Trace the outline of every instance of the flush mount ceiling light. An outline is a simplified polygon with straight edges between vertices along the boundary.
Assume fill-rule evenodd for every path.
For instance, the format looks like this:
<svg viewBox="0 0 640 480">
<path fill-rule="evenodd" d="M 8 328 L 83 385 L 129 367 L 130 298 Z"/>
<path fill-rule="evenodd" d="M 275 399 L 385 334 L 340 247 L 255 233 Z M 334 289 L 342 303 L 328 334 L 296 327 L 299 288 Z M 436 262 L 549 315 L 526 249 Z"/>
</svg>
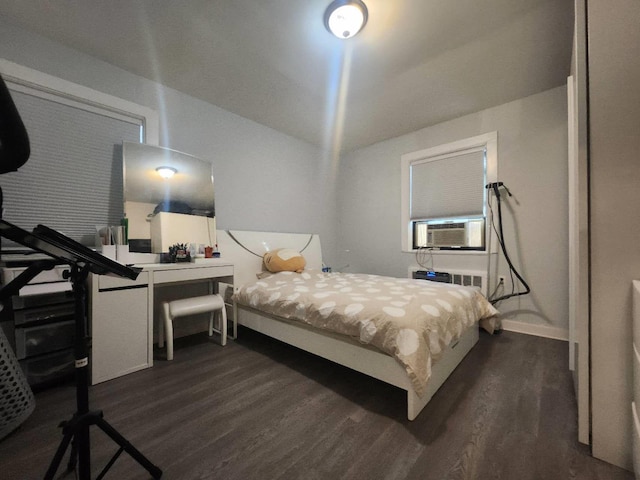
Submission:
<svg viewBox="0 0 640 480">
<path fill-rule="evenodd" d="M 361 0 L 334 0 L 328 7 L 325 12 L 324 19 L 325 27 L 338 38 L 345 39 L 355 36 L 365 25 L 368 17 L 368 11 L 366 6 Z"/>
<path fill-rule="evenodd" d="M 168 179 L 172 177 L 177 171 L 175 168 L 166 166 L 161 166 L 156 168 L 156 170 L 161 177 L 165 179 Z"/>
</svg>

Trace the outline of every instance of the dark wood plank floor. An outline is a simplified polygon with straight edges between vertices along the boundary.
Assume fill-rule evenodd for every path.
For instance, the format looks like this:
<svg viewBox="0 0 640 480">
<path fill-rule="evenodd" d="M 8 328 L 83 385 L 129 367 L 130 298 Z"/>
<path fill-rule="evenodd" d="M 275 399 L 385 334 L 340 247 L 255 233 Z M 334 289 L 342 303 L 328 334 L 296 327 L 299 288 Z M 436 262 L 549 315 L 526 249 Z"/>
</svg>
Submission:
<svg viewBox="0 0 640 480">
<path fill-rule="evenodd" d="M 103 409 L 106 419 L 153 462 L 163 469 L 165 479 L 419 479 L 423 480 L 464 479 L 550 480 L 557 479 L 633 479 L 633 474 L 590 457 L 588 449 L 578 444 L 575 399 L 567 366 L 567 343 L 506 332 L 493 338 L 483 333 L 479 342 L 415 421 L 406 420 L 406 399 L 403 391 L 246 330 L 241 330 L 241 339 L 222 348 L 201 335 L 177 340 L 173 362 L 157 359 L 154 368 L 91 387 L 91 407 Z M 0 477 L 6 480 L 41 479 L 62 436 L 56 425 L 75 411 L 74 388 L 69 384 L 38 393 L 36 410 L 21 428 L 0 442 Z M 114 443 L 95 427 L 92 431 L 92 465 L 95 476 L 116 450 Z M 119 479 L 147 479 L 150 475 L 124 453 L 105 478 Z"/>
</svg>

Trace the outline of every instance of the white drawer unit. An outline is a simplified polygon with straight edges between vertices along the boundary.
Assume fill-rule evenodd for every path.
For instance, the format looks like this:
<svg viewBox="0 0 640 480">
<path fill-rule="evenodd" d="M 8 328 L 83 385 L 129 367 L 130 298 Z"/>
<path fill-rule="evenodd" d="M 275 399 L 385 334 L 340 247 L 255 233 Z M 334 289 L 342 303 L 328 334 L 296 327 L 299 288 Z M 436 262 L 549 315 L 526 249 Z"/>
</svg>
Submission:
<svg viewBox="0 0 640 480">
<path fill-rule="evenodd" d="M 91 363 L 91 383 L 95 384 L 153 366 L 154 291 L 156 287 L 169 288 L 180 285 L 194 283 L 209 283 L 212 287 L 220 283 L 233 285 L 234 266 L 221 260 L 208 264 L 187 263 L 138 265 L 144 268 L 134 280 L 106 275 L 89 275 L 89 312 L 92 342 Z"/>
<path fill-rule="evenodd" d="M 147 284 L 138 284 L 123 288 L 94 290 L 91 299 L 91 332 L 92 340 L 91 363 L 91 382 L 95 384 L 150 367 L 152 363 L 152 346 L 149 340 L 152 326 L 148 320 L 150 290 Z M 99 283 L 102 284 L 101 277 Z"/>
</svg>

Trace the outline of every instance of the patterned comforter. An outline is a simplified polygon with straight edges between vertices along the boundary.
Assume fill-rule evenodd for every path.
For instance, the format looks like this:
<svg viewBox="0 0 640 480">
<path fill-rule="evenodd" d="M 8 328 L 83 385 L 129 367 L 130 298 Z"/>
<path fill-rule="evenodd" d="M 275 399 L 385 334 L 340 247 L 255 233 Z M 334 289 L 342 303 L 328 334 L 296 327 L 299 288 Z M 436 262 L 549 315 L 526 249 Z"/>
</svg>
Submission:
<svg viewBox="0 0 640 480">
<path fill-rule="evenodd" d="M 459 338 L 465 330 L 480 320 L 497 315 L 497 311 L 476 288 L 421 280 L 402 279 L 364 274 L 338 273 L 325 273 L 317 271 L 306 271 L 302 273 L 284 272 L 273 274 L 242 287 L 233 297 L 237 303 L 281 317 L 302 322 L 315 327 L 350 336 L 365 344 L 371 345 L 397 359 L 404 367 L 417 394 L 422 396 L 431 373 L 432 364 L 441 356 L 444 348 Z"/>
</svg>

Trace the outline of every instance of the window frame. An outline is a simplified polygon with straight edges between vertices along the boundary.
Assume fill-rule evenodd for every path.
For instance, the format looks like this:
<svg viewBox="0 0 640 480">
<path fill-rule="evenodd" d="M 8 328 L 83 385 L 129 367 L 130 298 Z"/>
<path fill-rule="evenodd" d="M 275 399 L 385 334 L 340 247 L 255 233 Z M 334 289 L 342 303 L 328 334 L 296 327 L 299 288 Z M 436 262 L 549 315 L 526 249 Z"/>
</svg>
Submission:
<svg viewBox="0 0 640 480">
<path fill-rule="evenodd" d="M 413 247 L 413 222 L 410 217 L 411 197 L 411 177 L 410 172 L 412 164 L 454 154 L 475 148 L 482 148 L 486 149 L 485 183 L 497 182 L 497 130 L 480 135 L 405 154 L 401 155 L 401 239 L 403 252 L 414 252 L 418 249 Z M 479 254 L 485 254 L 495 250 L 495 246 L 491 245 L 490 240 L 491 231 L 486 213 L 488 205 L 486 198 L 484 207 L 485 215 L 484 235 L 485 235 L 484 249 L 453 248 L 441 251 L 450 254 L 462 254 L 466 253 Z"/>
<path fill-rule="evenodd" d="M 37 94 L 43 98 L 60 102 L 72 106 L 83 108 L 89 111 L 109 112 L 115 118 L 131 117 L 139 119 L 142 123 L 144 135 L 140 142 L 155 145 L 159 144 L 159 116 L 156 110 L 107 94 L 92 89 L 0 58 L 0 72 L 9 87 L 23 91 L 27 89 L 30 94 Z"/>
<path fill-rule="evenodd" d="M 153 109 L 76 84 L 14 63 L 4 59 L 0 59 L 0 71 L 10 91 L 26 95 L 73 109 L 107 119 L 113 119 L 117 121 L 140 127 L 137 135 L 137 141 L 149 144 L 157 144 L 159 139 L 159 117 L 157 112 Z M 90 242 L 93 246 L 93 239 L 89 240 L 90 235 L 86 232 L 83 236 L 83 242 Z M 10 241 L 6 246 L 1 246 L 5 250 L 10 250 L 16 248 Z M 124 213 L 124 202 L 120 208 Z"/>
</svg>

